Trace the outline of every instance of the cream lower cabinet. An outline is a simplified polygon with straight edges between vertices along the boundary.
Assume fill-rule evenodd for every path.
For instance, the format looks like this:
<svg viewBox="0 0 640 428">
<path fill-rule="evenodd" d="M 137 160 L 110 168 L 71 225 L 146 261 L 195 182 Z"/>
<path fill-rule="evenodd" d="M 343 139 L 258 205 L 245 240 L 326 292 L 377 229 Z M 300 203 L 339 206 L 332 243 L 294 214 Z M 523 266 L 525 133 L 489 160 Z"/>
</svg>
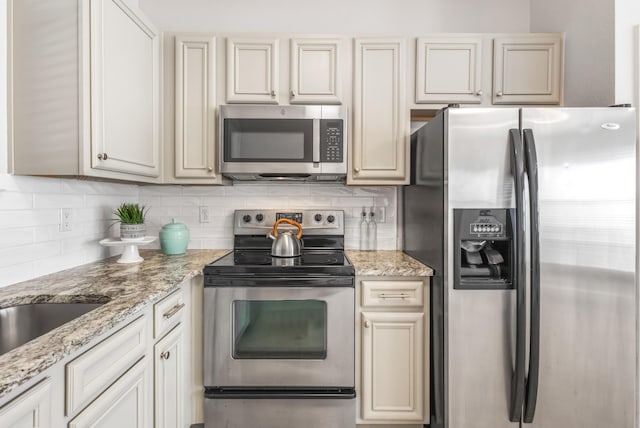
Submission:
<svg viewBox="0 0 640 428">
<path fill-rule="evenodd" d="M 69 428 L 146 428 L 152 426 L 149 398 L 150 384 L 148 358 L 142 358 L 102 394 L 69 423 Z"/>
<path fill-rule="evenodd" d="M 46 378 L 22 394 L 6 405 L 0 408 L 0 426 L 15 428 L 57 428 L 56 421 L 53 421 L 51 415 L 51 404 L 52 384 L 51 379 Z"/>
<path fill-rule="evenodd" d="M 405 82 L 406 64 L 404 39 L 356 39 L 354 43 L 355 64 L 354 69 L 353 128 L 351 141 L 347 184 L 396 185 L 408 184 L 409 140 L 409 123 L 405 101 Z"/>
<path fill-rule="evenodd" d="M 358 361 L 360 366 L 358 388 L 360 414 L 358 420 L 358 424 L 368 424 L 383 423 L 391 425 L 418 424 L 429 423 L 429 352 L 428 329 L 429 325 L 428 296 L 428 279 L 424 278 L 361 278 L 357 281 L 360 298 L 359 316 L 357 328 L 359 339 Z"/>
<path fill-rule="evenodd" d="M 185 367 L 183 331 L 182 325 L 178 325 L 154 346 L 154 352 L 155 370 L 154 374 L 155 414 L 155 428 L 173 428 L 184 427 L 185 408 L 184 404 L 185 390 L 184 385 L 187 377 Z"/>
<path fill-rule="evenodd" d="M 155 407 L 154 428 L 182 428 L 190 426 L 191 422 L 194 418 L 191 412 L 191 374 L 190 353 L 187 348 L 185 339 L 190 330 L 190 283 L 186 283 L 179 289 L 154 305 L 154 325 L 155 337 L 160 339 L 154 344 L 154 399 Z"/>
</svg>

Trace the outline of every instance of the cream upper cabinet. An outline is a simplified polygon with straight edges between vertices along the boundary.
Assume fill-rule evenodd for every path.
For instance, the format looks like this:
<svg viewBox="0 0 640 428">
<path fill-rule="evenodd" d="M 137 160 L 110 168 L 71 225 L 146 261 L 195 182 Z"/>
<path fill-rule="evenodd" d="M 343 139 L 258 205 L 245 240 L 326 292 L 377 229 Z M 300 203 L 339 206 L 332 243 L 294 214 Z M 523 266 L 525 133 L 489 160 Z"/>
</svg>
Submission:
<svg viewBox="0 0 640 428">
<path fill-rule="evenodd" d="M 3 427 L 20 428 L 54 428 L 58 426 L 58 422 L 52 420 L 51 404 L 52 384 L 51 379 L 46 378 L 4 406 L 0 408 L 0 423 Z"/>
<path fill-rule="evenodd" d="M 494 38 L 494 75 L 493 104 L 560 104 L 562 100 L 563 62 L 563 39 L 562 35 L 544 34 L 528 34 L 524 35 L 498 37 Z"/>
<path fill-rule="evenodd" d="M 405 83 L 405 39 L 356 39 L 354 45 L 354 76 L 353 125 L 347 180 L 347 184 L 398 185 L 408 183 L 409 133 L 408 107 L 405 103 L 406 88 Z"/>
<path fill-rule="evenodd" d="M 343 65 L 341 57 L 342 53 L 341 41 L 337 39 L 296 38 L 291 40 L 290 104 L 342 104 L 342 69 Z"/>
<path fill-rule="evenodd" d="M 432 36 L 417 39 L 416 60 L 416 93 L 415 97 L 416 103 L 481 103 L 484 92 L 482 85 L 483 60 L 482 53 L 483 38 L 480 36 L 474 37 Z"/>
<path fill-rule="evenodd" d="M 159 99 L 159 33 L 150 22 L 130 8 L 121 0 L 92 0 L 90 4 L 91 12 L 90 37 L 91 99 L 91 139 L 92 145 L 91 167 L 97 169 L 155 177 L 160 175 Z"/>
<path fill-rule="evenodd" d="M 216 114 L 216 37 L 201 35 L 177 35 L 164 38 L 167 45 L 165 51 L 172 49 L 171 55 L 166 55 L 166 61 L 175 64 L 172 70 L 168 70 L 164 77 L 172 82 L 165 82 L 165 89 L 176 94 L 172 104 L 175 109 L 171 118 L 171 109 L 167 107 L 165 112 L 168 122 L 173 118 L 175 140 L 173 145 L 171 139 L 165 134 L 166 171 L 165 182 L 178 183 L 211 184 L 219 184 L 221 180 L 217 159 L 215 132 Z M 172 71 L 176 74 L 170 80 Z"/>
<path fill-rule="evenodd" d="M 421 277 L 360 277 L 355 280 L 358 305 L 356 321 L 356 356 L 357 366 L 356 383 L 360 412 L 357 423 L 420 424 L 429 423 L 429 393 L 430 389 L 429 374 L 429 279 Z"/>
<path fill-rule="evenodd" d="M 275 38 L 257 38 L 253 39 L 237 38 L 227 38 L 226 64 L 227 78 L 226 85 L 227 95 L 226 99 L 227 103 L 258 103 L 277 104 L 279 91 L 279 40 Z"/>
<path fill-rule="evenodd" d="M 12 157 L 12 172 L 19 175 L 83 176 L 156 183 L 160 181 L 159 96 L 159 33 L 139 9 L 122 0 L 104 0 L 53 2 L 30 2 L 9 0 L 9 134 Z"/>
</svg>

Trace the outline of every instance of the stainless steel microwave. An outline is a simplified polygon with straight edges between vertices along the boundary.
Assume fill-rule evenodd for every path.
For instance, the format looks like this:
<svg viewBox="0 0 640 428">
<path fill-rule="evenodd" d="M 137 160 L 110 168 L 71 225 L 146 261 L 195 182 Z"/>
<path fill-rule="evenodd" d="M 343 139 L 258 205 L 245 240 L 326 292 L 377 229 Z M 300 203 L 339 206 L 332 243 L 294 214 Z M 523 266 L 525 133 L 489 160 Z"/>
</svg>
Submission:
<svg viewBox="0 0 640 428">
<path fill-rule="evenodd" d="M 224 176 L 236 180 L 258 180 L 341 181 L 345 179 L 347 168 L 347 111 L 345 106 L 320 106 L 222 105 L 219 111 L 219 132 L 221 171 Z"/>
</svg>

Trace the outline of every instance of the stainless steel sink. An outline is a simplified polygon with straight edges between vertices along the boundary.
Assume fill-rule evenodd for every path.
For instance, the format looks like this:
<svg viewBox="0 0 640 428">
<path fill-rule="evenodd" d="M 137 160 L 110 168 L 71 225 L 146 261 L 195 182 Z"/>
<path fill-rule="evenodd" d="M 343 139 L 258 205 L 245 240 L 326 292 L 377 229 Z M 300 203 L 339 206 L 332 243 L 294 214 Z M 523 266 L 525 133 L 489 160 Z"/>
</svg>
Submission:
<svg viewBox="0 0 640 428">
<path fill-rule="evenodd" d="M 101 306 L 104 303 L 38 303 L 21 305 L 0 309 L 0 355 L 4 354 L 88 312 Z"/>
</svg>

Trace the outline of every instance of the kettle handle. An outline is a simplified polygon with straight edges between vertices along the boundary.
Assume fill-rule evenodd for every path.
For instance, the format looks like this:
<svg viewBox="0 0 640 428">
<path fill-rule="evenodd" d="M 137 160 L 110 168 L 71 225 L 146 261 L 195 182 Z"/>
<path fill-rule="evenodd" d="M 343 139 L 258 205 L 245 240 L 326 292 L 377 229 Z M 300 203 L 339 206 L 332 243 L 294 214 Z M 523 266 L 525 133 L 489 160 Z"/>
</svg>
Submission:
<svg viewBox="0 0 640 428">
<path fill-rule="evenodd" d="M 294 220 L 293 220 L 286 218 L 281 218 L 275 222 L 273 226 L 272 233 L 274 237 L 278 237 L 278 235 L 277 226 L 282 223 L 288 223 L 297 227 L 298 228 L 298 232 L 296 236 L 297 239 L 300 239 L 302 236 L 302 228 L 301 224 Z"/>
</svg>

